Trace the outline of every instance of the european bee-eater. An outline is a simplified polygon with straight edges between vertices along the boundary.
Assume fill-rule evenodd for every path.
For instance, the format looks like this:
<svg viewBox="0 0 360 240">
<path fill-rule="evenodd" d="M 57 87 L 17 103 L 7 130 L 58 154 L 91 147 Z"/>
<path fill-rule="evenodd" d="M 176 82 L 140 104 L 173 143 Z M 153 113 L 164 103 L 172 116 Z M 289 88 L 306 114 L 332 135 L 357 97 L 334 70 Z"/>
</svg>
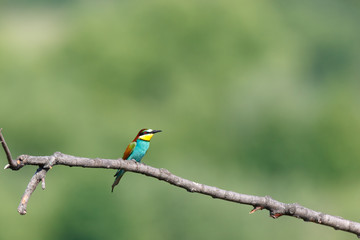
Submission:
<svg viewBox="0 0 360 240">
<path fill-rule="evenodd" d="M 127 147 L 123 155 L 123 160 L 134 160 L 138 162 L 140 162 L 146 153 L 149 147 L 151 138 L 152 138 L 155 133 L 161 132 L 161 130 L 143 129 L 141 129 L 138 133 L 134 139 Z M 114 177 L 116 177 L 114 182 L 112 185 L 112 193 L 114 189 L 114 188 L 119 182 L 125 172 L 126 171 L 122 169 L 118 169 Z"/>
</svg>

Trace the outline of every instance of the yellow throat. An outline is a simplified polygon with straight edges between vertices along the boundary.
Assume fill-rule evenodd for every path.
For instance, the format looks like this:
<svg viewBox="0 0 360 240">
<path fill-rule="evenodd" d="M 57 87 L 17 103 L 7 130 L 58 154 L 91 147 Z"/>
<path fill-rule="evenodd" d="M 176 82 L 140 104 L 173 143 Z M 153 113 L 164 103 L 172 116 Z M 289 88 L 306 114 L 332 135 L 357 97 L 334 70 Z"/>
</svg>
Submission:
<svg viewBox="0 0 360 240">
<path fill-rule="evenodd" d="M 147 134 L 140 136 L 139 139 L 146 141 L 150 141 L 154 134 Z"/>
</svg>

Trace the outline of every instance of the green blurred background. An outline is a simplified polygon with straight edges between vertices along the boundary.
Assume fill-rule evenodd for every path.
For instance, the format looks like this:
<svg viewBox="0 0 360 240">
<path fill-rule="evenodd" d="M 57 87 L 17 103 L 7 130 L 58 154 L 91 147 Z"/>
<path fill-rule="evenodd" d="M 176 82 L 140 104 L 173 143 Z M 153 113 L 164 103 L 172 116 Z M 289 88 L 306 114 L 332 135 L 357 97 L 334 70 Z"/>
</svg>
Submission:
<svg viewBox="0 0 360 240">
<path fill-rule="evenodd" d="M 267 195 L 284 202 L 297 202 L 310 208 L 360 222 L 360 175 L 360 78 L 360 4 L 359 0 L 251 1 L 168 1 L 164 0 L 136 1 L 44 1 L 1 1 L 0 13 L 0 125 L 13 154 L 49 155 L 56 151 L 87 157 L 118 158 L 140 128 L 162 129 L 163 133 L 155 136 L 144 162 L 155 167 L 166 168 L 175 174 L 198 182 L 248 194 Z M 248 216 L 251 207 L 213 199 L 184 191 L 154 179 L 128 172 L 114 193 L 109 193 L 115 170 L 72 168 L 57 166 L 47 174 L 47 190 L 37 189 L 30 200 L 27 216 L 19 216 L 16 209 L 25 188 L 36 167 L 26 167 L 19 171 L 2 170 L 0 174 L 0 239 L 199 239 L 354 239 L 353 235 L 288 217 L 272 220 L 264 210 Z M 1 163 L 6 164 L 5 154 L 0 153 Z"/>
</svg>

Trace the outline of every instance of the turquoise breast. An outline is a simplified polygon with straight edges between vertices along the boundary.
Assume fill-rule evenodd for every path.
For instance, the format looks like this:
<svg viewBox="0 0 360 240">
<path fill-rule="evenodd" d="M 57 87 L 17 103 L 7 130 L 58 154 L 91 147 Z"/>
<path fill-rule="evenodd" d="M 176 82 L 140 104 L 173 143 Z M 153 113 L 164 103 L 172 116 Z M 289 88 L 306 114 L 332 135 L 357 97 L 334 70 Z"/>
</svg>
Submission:
<svg viewBox="0 0 360 240">
<path fill-rule="evenodd" d="M 149 141 L 146 141 L 139 139 L 136 141 L 136 145 L 133 151 L 127 159 L 128 160 L 134 159 L 138 162 L 140 162 L 143 157 L 146 153 L 149 147 L 150 143 Z"/>
</svg>

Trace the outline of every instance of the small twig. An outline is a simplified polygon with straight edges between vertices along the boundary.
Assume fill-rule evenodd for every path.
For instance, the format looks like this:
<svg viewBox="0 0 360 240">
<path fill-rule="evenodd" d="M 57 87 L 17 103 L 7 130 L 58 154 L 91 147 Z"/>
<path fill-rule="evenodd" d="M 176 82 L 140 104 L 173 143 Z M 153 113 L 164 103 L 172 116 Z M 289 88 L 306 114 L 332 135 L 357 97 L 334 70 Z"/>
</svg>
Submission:
<svg viewBox="0 0 360 240">
<path fill-rule="evenodd" d="M 3 148 L 5 152 L 7 157 L 8 163 L 4 168 L 5 169 L 10 168 L 14 170 L 16 170 L 18 164 L 12 158 L 11 153 L 7 145 L 2 133 L 2 128 L 0 128 L 0 140 Z"/>
<path fill-rule="evenodd" d="M 27 212 L 27 206 L 31 195 L 35 190 L 40 181 L 41 181 L 46 178 L 46 174 L 49 169 L 39 168 L 38 168 L 36 172 L 31 179 L 21 199 L 20 203 L 18 207 L 18 211 L 21 215 L 25 215 Z"/>
<path fill-rule="evenodd" d="M 42 185 L 42 189 L 45 190 L 46 186 L 45 179 L 45 177 L 41 179 Z"/>
<path fill-rule="evenodd" d="M 24 215 L 28 212 L 26 211 L 28 202 L 31 195 L 35 190 L 40 181 L 42 182 L 41 186 L 44 191 L 45 189 L 45 180 L 46 174 L 52 167 L 56 162 L 56 158 L 55 157 L 57 153 L 53 154 L 55 155 L 49 156 L 49 160 L 44 166 L 40 166 L 35 173 L 31 179 L 23 195 L 19 205 L 18 208 L 18 212 L 22 215 Z"/>
<path fill-rule="evenodd" d="M 249 213 L 250 214 L 252 214 L 259 210 L 261 210 L 265 207 L 259 206 L 257 206 L 253 208 Z"/>
</svg>

